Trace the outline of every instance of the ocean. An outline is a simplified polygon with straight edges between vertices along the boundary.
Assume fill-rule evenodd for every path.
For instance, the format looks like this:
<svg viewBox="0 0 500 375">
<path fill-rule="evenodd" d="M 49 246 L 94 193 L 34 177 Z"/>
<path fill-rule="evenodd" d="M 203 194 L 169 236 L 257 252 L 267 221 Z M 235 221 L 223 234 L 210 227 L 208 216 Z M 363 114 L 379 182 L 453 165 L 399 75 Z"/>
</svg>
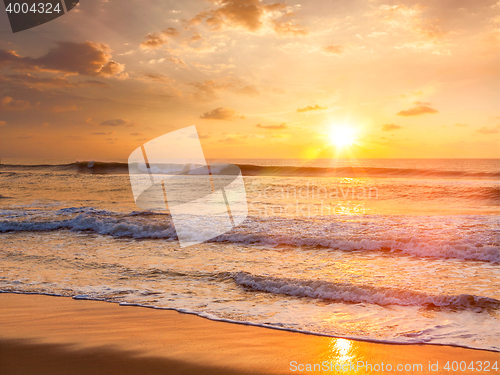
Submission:
<svg viewBox="0 0 500 375">
<path fill-rule="evenodd" d="M 231 160 L 242 170 L 248 202 L 248 217 L 240 226 L 209 241 L 181 248 L 169 213 L 141 210 L 135 204 L 129 180 L 127 163 L 119 162 L 2 159 L 0 166 L 0 291 L 56 295 L 188 312 L 211 319 L 331 336 L 380 342 L 441 344 L 500 351 L 500 159 L 386 159 L 338 160 Z"/>
</svg>

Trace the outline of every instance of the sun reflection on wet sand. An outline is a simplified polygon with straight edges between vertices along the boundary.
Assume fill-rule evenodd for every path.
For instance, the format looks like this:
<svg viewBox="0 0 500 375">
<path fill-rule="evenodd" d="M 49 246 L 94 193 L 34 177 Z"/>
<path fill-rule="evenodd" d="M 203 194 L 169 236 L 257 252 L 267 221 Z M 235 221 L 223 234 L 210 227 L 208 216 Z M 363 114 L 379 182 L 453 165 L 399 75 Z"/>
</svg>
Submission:
<svg viewBox="0 0 500 375">
<path fill-rule="evenodd" d="M 352 342 L 348 340 L 344 339 L 337 338 L 331 340 L 329 346 L 331 356 L 330 360 L 334 362 L 341 363 L 348 362 L 354 360 L 352 350 Z"/>
</svg>

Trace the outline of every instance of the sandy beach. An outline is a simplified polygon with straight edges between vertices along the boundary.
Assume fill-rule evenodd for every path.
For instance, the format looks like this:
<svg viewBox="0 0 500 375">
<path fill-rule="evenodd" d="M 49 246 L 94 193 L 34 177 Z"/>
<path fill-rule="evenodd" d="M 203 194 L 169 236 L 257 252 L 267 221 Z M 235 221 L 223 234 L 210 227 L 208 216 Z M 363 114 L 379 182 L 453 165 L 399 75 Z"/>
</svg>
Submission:
<svg viewBox="0 0 500 375">
<path fill-rule="evenodd" d="M 390 345 L 324 337 L 208 320 L 197 316 L 170 311 L 159 310 L 94 301 L 85 301 L 62 297 L 1 293 L 0 301 L 0 374 L 14 374 L 248 374 L 272 374 L 309 373 L 307 363 L 318 373 L 336 373 L 334 366 L 344 365 L 343 373 L 357 374 L 374 373 L 387 373 L 391 371 L 375 371 L 375 365 L 385 366 L 390 363 L 395 373 L 429 373 L 440 374 L 465 373 L 448 371 L 443 368 L 447 361 L 488 361 L 492 363 L 500 359 L 500 353 L 434 345 Z M 417 366 L 410 371 L 395 371 L 397 364 L 404 365 L 422 365 L 422 370 Z M 372 371 L 363 367 L 356 368 L 357 361 L 372 365 Z M 439 365 L 439 371 L 428 371 L 429 363 Z M 351 369 L 346 366 L 350 361 Z"/>
</svg>

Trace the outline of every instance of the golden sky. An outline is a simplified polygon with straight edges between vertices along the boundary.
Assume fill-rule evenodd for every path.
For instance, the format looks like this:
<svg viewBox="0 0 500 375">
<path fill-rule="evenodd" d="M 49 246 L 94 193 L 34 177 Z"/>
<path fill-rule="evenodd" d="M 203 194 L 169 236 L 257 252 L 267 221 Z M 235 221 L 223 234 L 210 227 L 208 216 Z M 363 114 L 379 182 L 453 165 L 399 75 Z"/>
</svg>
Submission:
<svg viewBox="0 0 500 375">
<path fill-rule="evenodd" d="M 328 157 L 333 151 L 332 135 L 339 126 L 354 131 L 353 144 L 344 148 L 344 152 L 359 158 L 500 158 L 500 2 L 495 0 L 411 1 L 372 0 L 311 0 L 295 1 L 221 0 L 147 1 L 131 0 L 85 0 L 65 16 L 29 30 L 12 34 L 4 10 L 0 14 L 0 157 L 43 158 L 72 158 L 80 160 L 124 160 L 136 148 L 148 140 L 180 128 L 196 125 L 207 158 L 279 158 Z"/>
</svg>

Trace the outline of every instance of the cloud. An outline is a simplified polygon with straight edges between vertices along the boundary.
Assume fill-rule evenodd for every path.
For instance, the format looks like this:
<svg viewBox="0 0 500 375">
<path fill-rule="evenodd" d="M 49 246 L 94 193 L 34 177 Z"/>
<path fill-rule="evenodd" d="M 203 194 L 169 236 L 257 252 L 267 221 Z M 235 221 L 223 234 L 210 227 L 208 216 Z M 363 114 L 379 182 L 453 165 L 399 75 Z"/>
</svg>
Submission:
<svg viewBox="0 0 500 375">
<path fill-rule="evenodd" d="M 373 38 L 378 38 L 376 37 L 387 35 L 387 32 L 381 32 L 376 31 L 372 32 L 367 36 Z"/>
<path fill-rule="evenodd" d="M 383 131 L 389 131 L 401 129 L 402 127 L 398 125 L 392 124 L 384 124 L 382 128 Z"/>
<path fill-rule="evenodd" d="M 104 77 L 119 76 L 122 78 L 126 78 L 124 65 L 111 60 L 110 50 L 107 45 L 88 41 L 83 43 L 61 42 L 47 53 L 37 58 L 26 57 L 22 57 L 13 51 L 0 50 L 0 67 L 6 66 L 15 71 L 46 71 L 61 72 L 67 74 L 75 74 L 95 77 L 100 76 Z"/>
<path fill-rule="evenodd" d="M 402 34 L 402 31 L 408 33 L 407 39 L 411 37 L 417 39 L 411 42 L 407 42 L 394 47 L 398 49 L 403 48 L 411 48 L 417 50 L 426 50 L 430 51 L 434 54 L 443 55 L 450 54 L 450 50 L 441 50 L 442 45 L 447 42 L 445 38 L 448 33 L 440 28 L 440 19 L 428 19 L 421 17 L 427 6 L 416 4 L 412 6 L 407 6 L 403 4 L 397 5 L 381 5 L 377 13 L 382 17 L 382 21 L 388 25 L 396 34 Z"/>
<path fill-rule="evenodd" d="M 274 30 L 278 35 L 282 37 L 295 36 L 304 36 L 308 34 L 309 32 L 305 29 L 302 28 L 299 24 L 295 24 L 295 25 L 290 22 L 280 22 L 275 20 L 273 21 L 274 25 Z"/>
<path fill-rule="evenodd" d="M 105 87 L 109 86 L 106 83 L 95 80 L 88 80 L 72 82 L 67 79 L 63 77 L 42 77 L 34 76 L 28 73 L 29 74 L 17 74 L 5 76 L 4 77 L 11 81 L 28 85 L 33 86 L 42 86 L 65 87 L 79 87 L 86 86 Z"/>
<path fill-rule="evenodd" d="M 214 80 L 205 80 L 207 81 L 189 83 L 189 85 L 195 88 L 194 96 L 197 100 L 204 101 L 211 101 L 215 100 L 219 98 L 218 93 L 219 91 L 232 88 L 234 85 L 233 83 L 223 82 L 218 82 Z"/>
<path fill-rule="evenodd" d="M 151 33 L 146 36 L 146 40 L 139 45 L 143 49 L 154 49 L 159 48 L 169 42 L 166 40 L 159 35 L 155 33 Z"/>
<path fill-rule="evenodd" d="M 235 136 L 230 136 L 224 139 L 219 139 L 218 142 L 225 143 L 242 143 L 243 141 L 244 140 L 248 138 L 248 136 L 246 135 L 233 135 Z"/>
<path fill-rule="evenodd" d="M 327 109 L 327 107 L 321 106 L 317 104 L 313 106 L 305 106 L 307 107 L 297 109 L 296 111 L 300 113 L 306 112 L 319 110 L 323 110 Z"/>
<path fill-rule="evenodd" d="M 3 126 L 4 126 L 8 123 L 5 121 L 0 121 L 0 127 Z"/>
<path fill-rule="evenodd" d="M 428 113 L 429 114 L 435 114 L 439 112 L 438 110 L 432 108 L 427 106 L 422 105 L 407 110 L 403 110 L 397 113 L 396 115 L 401 116 L 414 116 Z"/>
<path fill-rule="evenodd" d="M 23 136 L 19 136 L 16 138 L 21 139 L 29 139 L 34 137 L 34 135 L 30 134 L 28 135 Z"/>
<path fill-rule="evenodd" d="M 161 35 L 156 33 L 149 33 L 145 38 L 146 40 L 139 45 L 143 49 L 156 49 L 161 47 L 169 42 L 166 38 L 173 38 L 179 35 L 179 32 L 174 28 L 167 28 L 161 32 Z"/>
<path fill-rule="evenodd" d="M 455 123 L 454 125 L 458 127 L 465 127 L 469 125 L 470 124 Z"/>
<path fill-rule="evenodd" d="M 162 31 L 162 35 L 163 34 L 169 37 L 175 37 L 179 35 L 180 33 L 175 28 L 171 28 L 171 27 Z"/>
<path fill-rule="evenodd" d="M 332 54 L 339 55 L 343 53 L 344 51 L 344 47 L 341 45 L 328 45 L 330 46 L 323 47 L 323 51 L 328 54 Z"/>
<path fill-rule="evenodd" d="M 476 130 L 477 133 L 482 134 L 495 134 L 500 132 L 500 124 L 497 125 L 497 126 L 490 128 L 486 127 L 482 127 L 482 128 Z"/>
<path fill-rule="evenodd" d="M 136 136 L 141 136 L 145 134 L 138 132 L 134 133 L 132 133 L 129 135 Z"/>
<path fill-rule="evenodd" d="M 1 108 L 6 111 L 23 111 L 29 108 L 31 104 L 27 101 L 21 100 L 16 100 L 11 97 L 7 96 L 3 96 L 5 97 L 0 98 L 0 108 Z"/>
<path fill-rule="evenodd" d="M 235 110 L 228 108 L 218 107 L 218 108 L 212 110 L 212 111 L 206 112 L 202 115 L 199 117 L 202 119 L 227 120 L 230 121 L 236 119 L 244 119 L 245 117 L 241 115 L 238 114 Z"/>
<path fill-rule="evenodd" d="M 278 130 L 283 129 L 287 129 L 287 125 L 284 123 L 282 123 L 278 125 L 261 125 L 260 123 L 256 125 L 257 128 L 270 129 Z"/>
<path fill-rule="evenodd" d="M 114 132 L 95 132 L 91 134 L 98 135 L 112 135 L 117 133 L 113 131 Z"/>
<path fill-rule="evenodd" d="M 258 89 L 255 86 L 251 85 L 252 86 L 246 86 L 237 90 L 236 89 L 236 93 L 249 96 L 256 96 L 260 95 L 260 93 Z"/>
<path fill-rule="evenodd" d="M 159 82 L 172 82 L 172 80 L 165 75 L 158 73 L 146 73 L 142 75 L 151 80 Z"/>
<path fill-rule="evenodd" d="M 128 120 L 124 119 L 109 119 L 111 120 L 107 120 L 100 123 L 101 126 L 123 126 L 129 124 L 130 124 Z"/>
<path fill-rule="evenodd" d="M 277 20 L 286 15 L 293 15 L 288 6 L 284 3 L 264 4 L 259 0 L 211 0 L 218 8 L 200 12 L 188 22 L 188 27 L 198 25 L 204 22 L 209 27 L 214 31 L 220 31 L 230 28 L 243 29 L 252 32 L 258 32 L 267 26 L 268 30 L 272 30 L 279 36 L 302 36 L 309 33 L 299 25 L 288 22 L 282 22 Z"/>
<path fill-rule="evenodd" d="M 182 59 L 178 58 L 169 57 L 164 59 L 174 62 L 177 65 L 183 67 L 187 67 L 187 65 Z"/>
<path fill-rule="evenodd" d="M 431 104 L 432 103 L 428 102 L 415 101 L 414 104 L 418 106 L 430 106 Z"/>
<path fill-rule="evenodd" d="M 57 105 L 47 109 L 51 112 L 58 113 L 64 112 L 77 111 L 83 109 L 80 107 L 75 106 L 77 105 L 69 105 L 65 106 L 61 105 Z"/>
</svg>

